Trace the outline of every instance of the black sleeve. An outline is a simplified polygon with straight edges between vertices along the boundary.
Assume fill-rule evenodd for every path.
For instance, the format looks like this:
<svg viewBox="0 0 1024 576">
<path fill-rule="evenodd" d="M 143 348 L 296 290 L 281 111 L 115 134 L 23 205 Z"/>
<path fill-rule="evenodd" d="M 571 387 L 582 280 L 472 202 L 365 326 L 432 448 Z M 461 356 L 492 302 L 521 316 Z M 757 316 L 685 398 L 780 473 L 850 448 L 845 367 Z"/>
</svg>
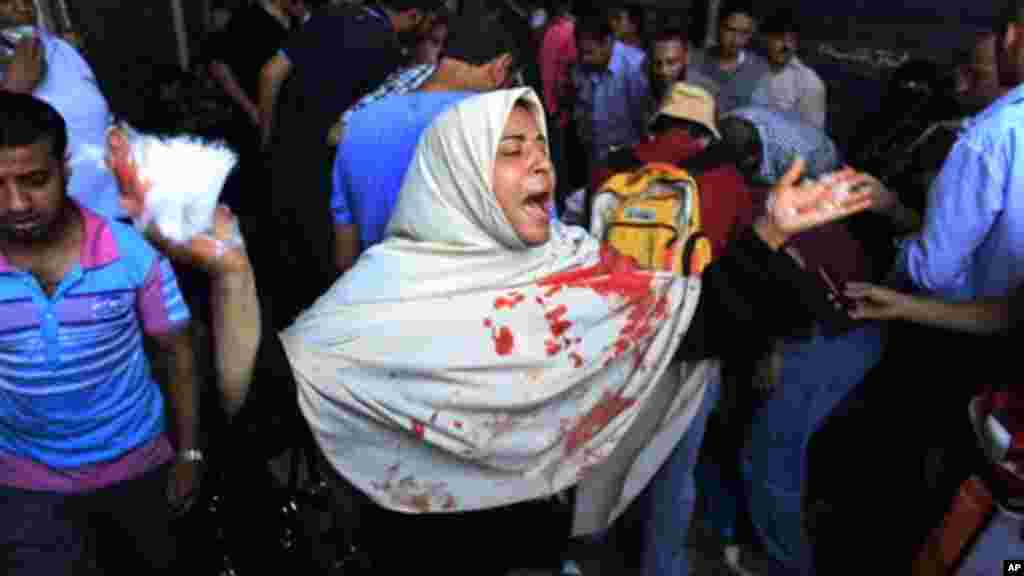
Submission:
<svg viewBox="0 0 1024 576">
<path fill-rule="evenodd" d="M 674 357 L 681 362 L 721 356 L 740 347 L 750 350 L 762 349 L 777 339 L 808 335 L 817 321 L 831 331 L 849 329 L 854 323 L 844 311 L 835 309 L 827 297 L 827 292 L 820 281 L 799 267 L 786 253 L 774 251 L 757 236 L 752 229 L 748 229 L 742 236 L 730 245 L 728 251 L 709 265 L 702 275 L 702 289 L 695 315 Z"/>
</svg>

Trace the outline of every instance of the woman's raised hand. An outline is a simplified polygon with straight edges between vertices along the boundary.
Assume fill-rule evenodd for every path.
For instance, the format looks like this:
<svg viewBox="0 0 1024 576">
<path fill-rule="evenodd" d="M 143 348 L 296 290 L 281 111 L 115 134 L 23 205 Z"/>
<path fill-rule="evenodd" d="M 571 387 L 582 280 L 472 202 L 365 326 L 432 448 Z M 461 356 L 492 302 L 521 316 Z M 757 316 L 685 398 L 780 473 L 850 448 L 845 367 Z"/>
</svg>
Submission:
<svg viewBox="0 0 1024 576">
<path fill-rule="evenodd" d="M 816 180 L 797 184 L 805 166 L 804 161 L 798 157 L 784 175 L 774 186 L 769 196 L 767 215 L 773 226 L 787 238 L 830 222 L 836 221 L 871 208 L 878 199 L 871 185 L 875 180 L 870 176 L 847 168 L 824 176 Z"/>
</svg>

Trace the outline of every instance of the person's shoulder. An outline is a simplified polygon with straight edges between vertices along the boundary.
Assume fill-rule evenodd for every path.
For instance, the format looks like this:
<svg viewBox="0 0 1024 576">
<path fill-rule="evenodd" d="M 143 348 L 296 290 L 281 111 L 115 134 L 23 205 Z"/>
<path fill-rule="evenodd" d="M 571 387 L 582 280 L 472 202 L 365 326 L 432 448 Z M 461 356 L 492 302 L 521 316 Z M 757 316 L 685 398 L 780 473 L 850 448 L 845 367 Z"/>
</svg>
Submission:
<svg viewBox="0 0 1024 576">
<path fill-rule="evenodd" d="M 755 52 L 747 50 L 744 54 L 745 62 L 744 60 L 743 68 L 749 74 L 754 77 L 760 78 L 762 76 L 767 75 L 770 71 L 770 67 L 767 60 L 762 56 Z"/>
<path fill-rule="evenodd" d="M 109 230 L 122 257 L 134 262 L 146 263 L 151 261 L 157 255 L 157 251 L 133 225 L 104 216 L 92 213 L 92 217 L 99 219 Z"/>
<path fill-rule="evenodd" d="M 616 41 L 617 49 L 621 51 L 621 53 L 631 64 L 635 65 L 642 64 L 646 59 L 646 53 L 641 49 L 623 42 Z"/>
<path fill-rule="evenodd" d="M 824 90 L 825 86 L 824 82 L 816 71 L 802 60 L 794 56 L 791 64 L 793 68 L 800 76 L 802 80 L 809 88 L 817 90 Z"/>
<path fill-rule="evenodd" d="M 1008 145 L 1015 149 L 1020 141 L 1020 145 L 1024 145 L 1024 132 L 1020 128 L 1024 118 L 1024 84 L 1002 96 L 985 109 L 966 122 L 960 140 L 972 146 L 975 150 L 986 149 Z"/>
</svg>

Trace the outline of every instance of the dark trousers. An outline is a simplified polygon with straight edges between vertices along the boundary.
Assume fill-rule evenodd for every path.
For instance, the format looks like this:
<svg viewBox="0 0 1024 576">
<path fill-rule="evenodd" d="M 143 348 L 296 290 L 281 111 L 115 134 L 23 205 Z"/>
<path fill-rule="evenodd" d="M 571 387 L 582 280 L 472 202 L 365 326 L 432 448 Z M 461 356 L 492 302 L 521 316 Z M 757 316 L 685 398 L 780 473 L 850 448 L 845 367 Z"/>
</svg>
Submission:
<svg viewBox="0 0 1024 576">
<path fill-rule="evenodd" d="M 829 503 L 817 533 L 819 567 L 834 566 L 838 562 L 858 573 L 881 570 L 905 571 L 930 530 L 939 523 L 960 483 L 982 467 L 968 416 L 968 401 L 987 384 L 1000 382 L 1004 346 L 994 337 L 978 337 L 901 324 L 890 325 L 890 344 L 881 363 L 868 373 L 863 383 L 835 411 L 811 445 L 810 493 Z M 863 538 L 870 534 L 870 542 L 860 547 L 871 554 L 850 554 L 850 538 Z"/>
<path fill-rule="evenodd" d="M 560 566 L 562 556 L 568 546 L 572 520 L 572 505 L 553 498 L 526 502 L 488 510 L 446 514 L 407 514 L 384 509 L 356 490 L 345 479 L 331 471 L 333 490 L 352 495 L 359 510 L 359 524 L 354 531 L 355 543 L 369 555 L 375 574 L 400 574 L 412 568 L 423 574 L 471 574 L 503 576 L 513 569 L 538 569 L 555 572 Z"/>
<path fill-rule="evenodd" d="M 170 512 L 167 495 L 169 465 L 165 465 L 134 479 L 88 493 L 68 495 L 0 487 L 0 572 L 9 576 L 72 576 L 124 573 L 147 574 L 170 574 L 176 554 L 176 542 L 170 531 Z"/>
</svg>

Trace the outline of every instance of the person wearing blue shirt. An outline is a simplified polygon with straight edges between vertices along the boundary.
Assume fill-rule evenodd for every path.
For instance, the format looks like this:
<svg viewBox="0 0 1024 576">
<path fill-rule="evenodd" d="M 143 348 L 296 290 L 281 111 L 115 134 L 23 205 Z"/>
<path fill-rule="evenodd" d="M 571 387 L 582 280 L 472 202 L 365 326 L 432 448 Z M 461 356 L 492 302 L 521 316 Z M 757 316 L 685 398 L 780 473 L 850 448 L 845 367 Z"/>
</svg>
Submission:
<svg viewBox="0 0 1024 576">
<path fill-rule="evenodd" d="M 575 113 L 581 136 L 591 161 L 601 162 L 611 150 L 633 145 L 645 135 L 647 115 L 650 108 L 646 55 L 642 50 L 626 45 L 614 39 L 608 20 L 598 15 L 585 15 L 578 19 L 575 26 L 580 65 L 575 78 L 577 97 Z"/>
<path fill-rule="evenodd" d="M 1024 280 L 1024 197 L 1013 192 L 1015 183 L 1024 182 L 1024 165 L 1016 157 L 1016 152 L 1024 148 L 1024 135 L 1019 128 L 1024 120 L 1024 87 L 1017 87 L 968 122 L 966 129 L 955 144 L 931 188 L 922 230 L 902 243 L 896 263 L 896 277 L 909 282 L 920 289 L 949 300 L 964 301 L 978 298 L 1004 296 Z"/>
<path fill-rule="evenodd" d="M 465 17 L 453 23 L 452 44 L 430 77 L 416 87 L 394 92 L 353 112 L 347 119 L 332 171 L 331 211 L 335 235 L 335 263 L 338 271 L 344 273 L 355 261 L 359 254 L 384 239 L 387 225 L 397 200 L 405 174 L 421 135 L 437 115 L 472 94 L 500 88 L 509 83 L 525 63 L 522 50 L 513 34 L 495 30 L 485 36 L 462 34 L 467 26 L 480 26 Z"/>
</svg>

